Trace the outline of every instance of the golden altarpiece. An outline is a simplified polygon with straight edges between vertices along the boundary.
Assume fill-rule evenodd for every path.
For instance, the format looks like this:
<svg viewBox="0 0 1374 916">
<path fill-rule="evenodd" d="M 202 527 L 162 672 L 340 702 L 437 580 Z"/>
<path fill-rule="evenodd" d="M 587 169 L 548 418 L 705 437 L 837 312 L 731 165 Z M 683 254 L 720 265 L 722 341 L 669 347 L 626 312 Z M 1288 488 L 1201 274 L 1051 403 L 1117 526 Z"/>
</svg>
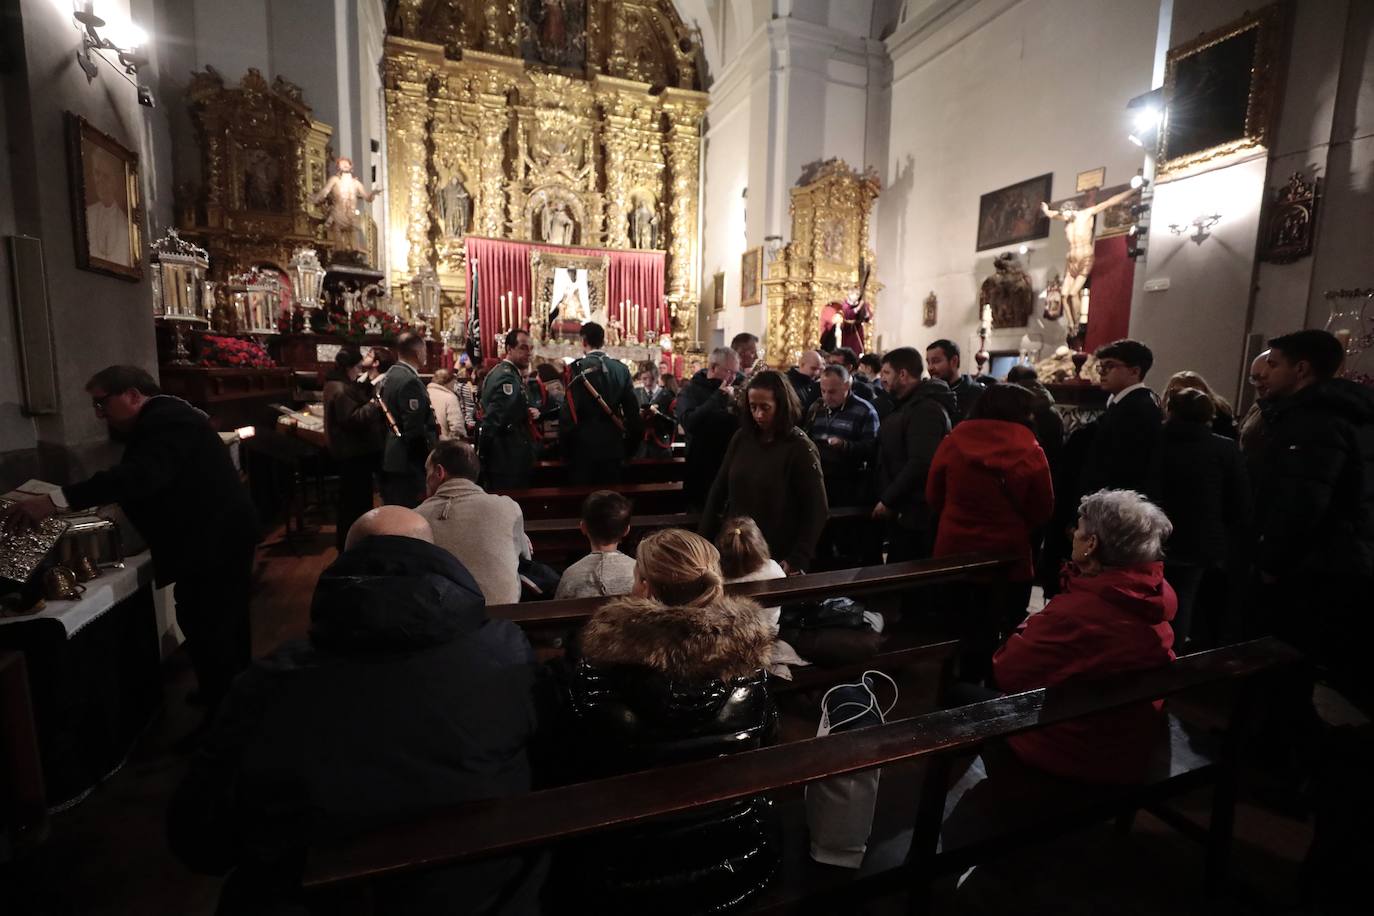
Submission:
<svg viewBox="0 0 1374 916">
<path fill-rule="evenodd" d="M 674 341 L 681 349 L 696 346 L 700 128 L 708 96 L 699 90 L 699 40 L 683 25 L 670 0 L 469 0 L 390 0 L 384 66 L 387 147 L 388 267 L 392 288 L 402 288 L 426 265 L 436 270 L 444 291 L 443 328 L 455 327 L 466 298 L 465 235 L 618 249 L 657 248 L 666 251 L 666 294 L 674 314 Z"/>
<path fill-rule="evenodd" d="M 868 243 L 873 203 L 880 192 L 880 182 L 874 171 L 858 172 L 838 158 L 807 165 L 791 194 L 791 240 L 767 267 L 764 298 L 768 309 L 766 347 L 768 363 L 779 368 L 795 365 L 802 351 L 818 346 L 822 311 L 828 303 L 842 301 L 848 291 L 860 285 L 865 265 L 870 273 L 863 297 L 875 317 L 880 286 L 876 279 L 875 256 Z M 866 333 L 872 334 L 872 322 Z"/>
<path fill-rule="evenodd" d="M 211 275 L 218 281 L 259 265 L 270 264 L 285 274 L 292 251 L 302 245 L 314 247 L 324 256 L 330 247 L 319 232 L 323 213 L 312 200 L 327 181 L 331 126 L 314 120 L 300 88 L 278 76 L 270 85 L 257 69 L 250 69 L 237 86 L 227 84 L 218 72 L 209 67 L 192 75 L 187 94 L 201 152 L 201 182 L 196 194 L 179 193 L 178 222 L 183 234 L 201 243 L 208 250 Z"/>
</svg>

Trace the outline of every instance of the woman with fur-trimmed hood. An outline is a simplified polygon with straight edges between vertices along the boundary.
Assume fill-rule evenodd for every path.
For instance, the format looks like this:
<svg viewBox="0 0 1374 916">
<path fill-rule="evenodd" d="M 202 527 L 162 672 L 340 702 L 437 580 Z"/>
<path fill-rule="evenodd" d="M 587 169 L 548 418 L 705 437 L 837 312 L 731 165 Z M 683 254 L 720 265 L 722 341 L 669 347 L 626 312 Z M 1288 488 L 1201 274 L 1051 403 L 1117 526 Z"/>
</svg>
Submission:
<svg viewBox="0 0 1374 916">
<path fill-rule="evenodd" d="M 581 633 L 579 655 L 565 685 L 564 758 L 572 767 L 571 779 L 589 779 L 758 748 L 772 740 L 777 717 L 765 683 L 775 635 L 754 601 L 725 596 L 717 549 L 707 540 L 685 530 L 669 529 L 650 534 L 638 546 L 633 595 L 609 602 L 590 619 Z M 772 879 L 779 859 L 768 800 L 760 797 L 728 803 L 579 844 L 565 873 L 584 899 L 595 899 L 603 912 L 712 913 L 748 898 Z"/>
</svg>

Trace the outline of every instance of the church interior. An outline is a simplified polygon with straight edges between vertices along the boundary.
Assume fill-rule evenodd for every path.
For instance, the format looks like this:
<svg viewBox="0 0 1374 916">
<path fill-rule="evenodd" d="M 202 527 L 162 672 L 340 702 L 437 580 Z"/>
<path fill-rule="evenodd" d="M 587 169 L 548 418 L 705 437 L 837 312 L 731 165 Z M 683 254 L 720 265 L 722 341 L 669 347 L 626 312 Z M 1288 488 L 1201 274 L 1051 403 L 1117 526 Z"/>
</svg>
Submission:
<svg viewBox="0 0 1374 916">
<path fill-rule="evenodd" d="M 1368 912 L 1374 691 L 1360 653 L 1374 624 L 1374 2 L 1335 0 L 0 0 L 0 885 L 0 910 L 10 914 L 1004 912 L 1314 914 Z"/>
</svg>

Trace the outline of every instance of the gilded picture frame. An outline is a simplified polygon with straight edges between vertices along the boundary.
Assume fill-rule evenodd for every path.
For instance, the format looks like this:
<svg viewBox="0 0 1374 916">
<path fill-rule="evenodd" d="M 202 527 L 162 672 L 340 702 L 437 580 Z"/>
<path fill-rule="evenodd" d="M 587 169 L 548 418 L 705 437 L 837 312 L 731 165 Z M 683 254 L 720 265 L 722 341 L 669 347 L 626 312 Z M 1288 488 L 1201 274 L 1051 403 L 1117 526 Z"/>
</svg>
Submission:
<svg viewBox="0 0 1374 916">
<path fill-rule="evenodd" d="M 531 326 L 547 335 L 556 283 L 560 272 L 572 271 L 575 277 L 578 271 L 586 271 L 587 304 L 585 317 L 562 315 L 562 320 L 596 321 L 605 326 L 607 321 L 607 280 L 609 265 L 609 255 L 574 255 L 536 249 L 530 252 L 531 286 L 534 301 L 530 311 Z"/>
<path fill-rule="evenodd" d="M 133 282 L 143 279 L 143 229 L 144 209 L 142 205 L 138 155 L 76 114 L 67 111 L 66 122 L 76 267 Z"/>
<path fill-rule="evenodd" d="M 1188 176 L 1230 158 L 1251 154 L 1269 146 L 1281 99 L 1286 41 L 1289 21 L 1287 4 L 1280 2 L 1248 14 L 1223 27 L 1205 34 L 1168 52 L 1164 85 L 1165 113 L 1161 124 L 1157 182 Z"/>
<path fill-rule="evenodd" d="M 763 246 L 757 246 L 744 252 L 741 259 L 741 293 L 740 302 L 741 306 L 748 306 L 762 304 L 763 259 Z"/>
</svg>

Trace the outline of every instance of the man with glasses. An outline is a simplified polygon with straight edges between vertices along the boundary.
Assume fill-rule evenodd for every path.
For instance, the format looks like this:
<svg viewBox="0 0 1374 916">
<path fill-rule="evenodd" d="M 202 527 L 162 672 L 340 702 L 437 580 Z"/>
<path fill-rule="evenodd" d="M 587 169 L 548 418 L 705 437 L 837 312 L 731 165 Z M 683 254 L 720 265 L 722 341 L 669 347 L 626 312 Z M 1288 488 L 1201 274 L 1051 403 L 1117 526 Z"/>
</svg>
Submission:
<svg viewBox="0 0 1374 916">
<path fill-rule="evenodd" d="M 1109 394 L 1106 411 L 1092 424 L 1076 496 L 1086 495 L 1101 489 L 1130 489 L 1149 495 L 1158 490 L 1154 459 L 1164 417 L 1155 394 L 1143 382 L 1153 362 L 1152 351 L 1144 344 L 1131 339 L 1121 339 L 1101 347 L 1095 352 L 1100 387 Z"/>
<path fill-rule="evenodd" d="M 481 437 L 481 461 L 487 472 L 487 486 L 489 490 L 523 489 L 529 486 L 535 461 L 534 422 L 539 419 L 540 411 L 530 405 L 525 378 L 531 362 L 533 345 L 528 333 L 517 329 L 509 332 L 505 339 L 506 352 L 502 361 L 488 373 L 483 384 L 481 399 L 483 414 Z"/>
<path fill-rule="evenodd" d="M 159 586 L 174 582 L 176 614 L 199 685 L 199 698 L 208 708 L 207 723 L 237 673 L 250 663 L 249 600 L 258 530 L 253 504 L 229 453 L 204 413 L 179 398 L 163 395 L 148 372 L 133 366 L 111 366 L 94 375 L 86 385 L 96 416 L 106 422 L 111 438 L 126 445 L 119 463 L 83 481 L 63 487 L 56 501 L 44 495 L 20 501 L 0 517 L 0 526 L 8 531 L 35 525 L 62 508 L 83 509 L 117 502 L 150 546 Z"/>
</svg>

